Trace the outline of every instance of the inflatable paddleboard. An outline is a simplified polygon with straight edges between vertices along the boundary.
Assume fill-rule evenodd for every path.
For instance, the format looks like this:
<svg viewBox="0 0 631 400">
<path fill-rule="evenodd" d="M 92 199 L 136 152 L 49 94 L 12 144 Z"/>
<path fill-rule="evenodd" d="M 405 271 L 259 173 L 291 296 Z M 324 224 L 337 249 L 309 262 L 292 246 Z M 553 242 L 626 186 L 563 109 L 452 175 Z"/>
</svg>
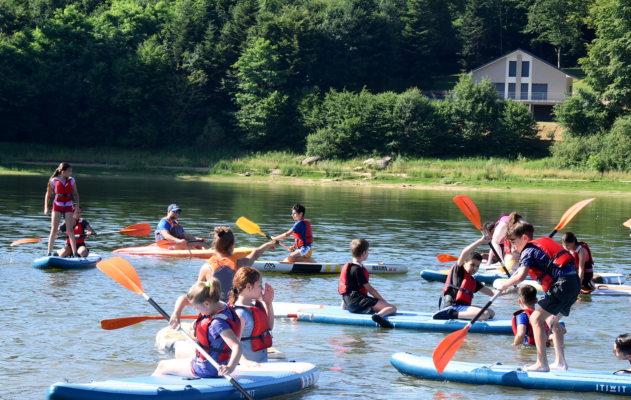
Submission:
<svg viewBox="0 0 631 400">
<path fill-rule="evenodd" d="M 587 295 L 594 296 L 631 296 L 631 286 L 623 285 L 613 285 L 595 284 L 596 289 Z M 543 292 L 542 287 L 536 281 L 530 280 L 526 280 L 517 286 L 529 285 L 535 287 L 539 291 Z M 508 279 L 498 279 L 492 284 L 496 288 L 502 285 Z"/>
<path fill-rule="evenodd" d="M 223 378 L 205 379 L 191 379 L 168 375 L 162 376 L 148 376 L 78 384 L 58 382 L 50 387 L 46 399 L 51 400 L 147 400 L 151 399 L 168 400 L 234 400 L 243 399 L 242 394 L 227 380 Z M 254 399 L 259 400 L 293 394 L 316 384 L 319 378 L 319 372 L 316 366 L 308 363 L 276 363 L 261 363 L 259 367 L 250 368 L 239 366 L 231 375 Z"/>
<path fill-rule="evenodd" d="M 156 336 L 156 345 L 160 350 L 168 352 L 175 351 L 177 347 L 185 343 L 189 343 L 179 331 L 174 331 L 169 325 L 159 331 Z M 268 348 L 268 359 L 269 361 L 286 359 L 286 356 L 278 350 L 272 347 L 273 348 Z M 181 323 L 182 328 L 186 331 L 190 330 L 191 323 Z"/>
<path fill-rule="evenodd" d="M 275 314 L 299 314 L 294 320 L 298 322 L 303 322 L 371 327 L 380 327 L 377 323 L 372 320 L 370 314 L 354 314 L 342 309 L 338 306 L 331 306 L 290 303 L 281 303 L 273 302 Z M 422 313 L 411 311 L 398 311 L 395 315 L 384 317 L 393 324 L 396 329 L 410 329 L 440 332 L 453 332 L 464 328 L 468 322 L 463 320 L 432 320 L 432 313 Z M 469 332 L 476 333 L 499 334 L 513 334 L 510 319 L 492 319 L 485 321 L 477 322 L 471 326 Z"/>
<path fill-rule="evenodd" d="M 506 274 L 501 270 L 494 271 L 492 270 L 488 270 L 484 272 L 478 272 L 474 277 L 479 281 L 488 285 L 492 285 L 496 279 L 507 279 Z M 428 281 L 446 282 L 446 280 L 450 270 L 443 270 L 437 271 L 425 270 L 420 273 L 422 278 Z M 597 274 L 603 278 L 603 284 L 623 285 L 626 281 L 626 276 L 618 273 L 602 273 Z M 527 280 L 533 280 L 528 275 Z"/>
<path fill-rule="evenodd" d="M 215 253 L 214 249 L 200 250 L 173 250 L 163 249 L 159 247 L 154 243 L 150 245 L 142 247 L 125 248 L 114 250 L 113 253 L 118 254 L 138 255 L 145 256 L 185 257 L 190 257 L 207 259 L 214 255 Z M 255 249 L 247 247 L 235 248 L 233 255 L 234 255 L 240 258 L 248 255 Z"/>
<path fill-rule="evenodd" d="M 101 261 L 101 257 L 97 254 L 89 254 L 88 257 L 84 257 L 76 258 L 72 257 L 68 258 L 63 258 L 55 256 L 45 257 L 40 258 L 33 261 L 33 267 L 40 269 L 86 269 L 95 267 L 97 262 Z"/>
<path fill-rule="evenodd" d="M 631 374 L 613 374 L 614 371 L 601 371 L 574 369 L 572 368 L 567 371 L 535 372 L 524 372 L 521 367 L 505 365 L 498 363 L 487 365 L 472 363 L 451 361 L 441 375 L 438 373 L 431 357 L 416 356 L 408 353 L 396 353 L 391 356 L 390 362 L 402 374 L 428 380 L 464 383 L 478 385 L 496 385 L 535 390 L 542 395 L 548 390 L 598 393 L 599 394 L 613 394 L 619 396 L 631 396 Z"/>
<path fill-rule="evenodd" d="M 344 264 L 326 263 L 283 263 L 276 261 L 255 261 L 253 267 L 262 272 L 291 273 L 308 273 L 339 274 Z M 408 270 L 408 266 L 401 264 L 391 264 L 382 263 L 378 264 L 363 264 L 370 274 L 407 274 Z"/>
</svg>

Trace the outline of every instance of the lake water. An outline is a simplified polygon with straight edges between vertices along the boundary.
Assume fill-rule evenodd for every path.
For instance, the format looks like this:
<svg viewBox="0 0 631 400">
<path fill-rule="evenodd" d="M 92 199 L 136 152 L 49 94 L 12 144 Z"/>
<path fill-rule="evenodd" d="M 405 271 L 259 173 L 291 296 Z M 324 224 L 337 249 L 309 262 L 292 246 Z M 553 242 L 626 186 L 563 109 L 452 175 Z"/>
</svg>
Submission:
<svg viewBox="0 0 631 400">
<path fill-rule="evenodd" d="M 96 231 L 118 230 L 134 223 L 149 222 L 154 229 L 170 203 L 177 203 L 182 209 L 180 220 L 188 233 L 206 238 L 215 225 L 230 224 L 234 229 L 238 246 L 258 246 L 264 242 L 261 236 L 248 235 L 234 225 L 241 215 L 259 224 L 264 232 L 275 236 L 292 228 L 291 206 L 299 202 L 307 206 L 306 218 L 313 222 L 315 260 L 340 263 L 350 261 L 349 242 L 362 236 L 371 242 L 369 262 L 387 261 L 408 264 L 409 274 L 401 276 L 371 276 L 371 283 L 383 296 L 403 310 L 435 311 L 442 284 L 424 282 L 418 274 L 424 269 L 438 269 L 437 253 L 457 254 L 480 235 L 451 199 L 464 193 L 474 200 L 485 221 L 516 210 L 535 226 L 538 236 L 548 235 L 571 204 L 592 196 L 482 192 L 452 192 L 370 188 L 186 182 L 167 180 L 78 177 L 77 181 L 84 215 Z M 58 381 L 82 382 L 151 374 L 160 360 L 171 356 L 159 352 L 155 346 L 155 334 L 165 323 L 148 322 L 112 332 L 100 329 L 101 319 L 157 314 L 146 301 L 107 277 L 99 269 L 47 272 L 31 268 L 32 259 L 45 255 L 46 244 L 27 244 L 11 248 L 8 244 L 20 238 L 48 237 L 50 218 L 42 213 L 47 177 L 2 176 L 0 210 L 4 215 L 3 245 L 0 249 L 0 299 L 2 330 L 0 345 L 0 399 L 42 399 L 48 387 Z M 403 351 L 429 356 L 446 334 L 286 322 L 275 324 L 274 343 L 289 359 L 317 364 L 322 376 L 315 387 L 288 398 L 309 400 L 344 398 L 383 399 L 472 399 L 484 396 L 488 399 L 591 399 L 597 396 L 574 393 L 545 393 L 488 386 L 476 386 L 420 380 L 400 375 L 388 362 L 393 353 Z M 631 298 L 583 298 L 573 308 L 567 324 L 566 353 L 570 367 L 613 370 L 629 367 L 612 356 L 613 340 L 619 334 L 631 331 Z M 627 196 L 598 196 L 597 200 L 580 212 L 562 233 L 569 230 L 591 246 L 596 263 L 596 271 L 630 273 L 631 239 L 621 223 L 630 217 L 631 199 Z M 185 293 L 195 280 L 203 260 L 128 256 L 128 261 L 137 269 L 145 292 L 170 312 L 177 297 Z M 275 288 L 276 301 L 339 305 L 341 296 L 337 294 L 338 276 L 264 275 L 264 279 Z M 535 361 L 535 348 L 513 347 L 510 336 L 469 334 L 453 360 L 525 364 Z M 147 245 L 154 237 L 133 237 L 117 234 L 88 239 L 90 249 L 107 259 L 116 248 Z M 518 308 L 515 295 L 498 299 L 493 306 L 499 318 L 510 318 Z M 286 250 L 280 248 L 261 259 L 283 259 Z M 482 306 L 488 298 L 480 293 L 473 302 Z"/>
</svg>

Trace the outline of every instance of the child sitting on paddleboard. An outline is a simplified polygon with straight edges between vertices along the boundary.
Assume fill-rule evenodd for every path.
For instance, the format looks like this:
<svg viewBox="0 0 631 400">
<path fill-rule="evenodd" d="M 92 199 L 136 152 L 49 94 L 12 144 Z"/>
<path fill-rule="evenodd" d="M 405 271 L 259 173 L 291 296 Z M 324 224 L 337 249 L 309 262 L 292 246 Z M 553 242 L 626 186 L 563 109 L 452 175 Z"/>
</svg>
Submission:
<svg viewBox="0 0 631 400">
<path fill-rule="evenodd" d="M 472 320 L 482 308 L 471 305 L 475 293 L 480 292 L 492 297 L 496 293 L 473 277 L 477 272 L 482 261 L 482 255 L 474 251 L 480 244 L 486 244 L 490 242 L 490 238 L 482 236 L 479 240 L 466 247 L 462 252 L 457 262 L 451 269 L 446 282 L 439 304 L 439 309 L 443 298 L 445 307 L 433 315 L 433 319 L 445 320 L 452 319 L 457 319 Z M 495 314 L 493 310 L 489 308 L 479 317 L 479 320 L 485 320 L 493 318 Z"/>
<path fill-rule="evenodd" d="M 535 307 L 537 303 L 537 291 L 535 287 L 528 285 L 519 287 L 519 297 L 518 302 L 521 309 L 513 314 L 512 324 L 513 332 L 515 336 L 513 344 L 515 346 L 523 344 L 526 345 L 535 345 L 535 340 L 533 334 L 533 329 L 530 321 L 530 317 L 535 310 Z M 545 329 L 546 333 L 549 333 L 549 327 L 547 323 L 545 323 Z M 546 347 L 550 346 L 550 339 L 547 340 Z"/>
<path fill-rule="evenodd" d="M 297 204 L 292 207 L 292 217 L 296 222 L 290 230 L 283 234 L 272 238 L 274 242 L 281 240 L 293 235 L 296 243 L 289 250 L 293 252 L 282 262 L 294 263 L 299 262 L 306 262 L 315 263 L 316 261 L 311 257 L 313 240 L 312 231 L 310 222 L 304 219 L 306 208 L 301 204 Z"/>
<path fill-rule="evenodd" d="M 233 287 L 230 293 L 230 303 L 243 321 L 241 336 L 241 343 L 243 350 L 241 365 L 250 366 L 257 366 L 262 362 L 268 362 L 268 354 L 267 349 L 272 346 L 272 338 L 271 331 L 274 325 L 274 312 L 272 303 L 274 298 L 274 290 L 267 282 L 264 287 L 261 273 L 252 267 L 244 267 L 237 272 L 233 281 Z"/>
<path fill-rule="evenodd" d="M 614 345 L 614 355 L 620 360 L 625 360 L 631 362 L 631 333 L 627 333 L 618 336 L 615 340 Z M 625 372 L 631 373 L 631 368 L 623 371 L 627 371 Z"/>
<path fill-rule="evenodd" d="M 395 314 L 397 310 L 396 306 L 388 303 L 383 298 L 369 283 L 369 273 L 361 263 L 368 258 L 369 248 L 369 242 L 364 239 L 354 239 L 351 243 L 351 252 L 353 261 L 344 265 L 341 271 L 338 289 L 339 294 L 343 296 L 343 300 L 342 307 L 353 313 L 362 313 L 367 314 L 373 312 L 372 319 L 382 327 L 387 328 L 395 327 L 384 317 Z M 374 297 L 368 296 L 369 292 Z"/>
<path fill-rule="evenodd" d="M 231 306 L 219 301 L 221 286 L 219 280 L 211 278 L 208 282 L 198 282 L 191 287 L 186 297 L 192 306 L 200 313 L 192 328 L 198 343 L 219 365 L 218 370 L 197 351 L 194 357 L 166 360 L 161 361 L 153 375 L 176 375 L 185 377 L 214 378 L 232 373 L 238 364 L 242 354 L 242 347 L 239 341 L 239 337 L 242 327 L 241 321 L 235 310 Z M 179 322 L 170 321 L 174 330 L 180 330 Z"/>
<path fill-rule="evenodd" d="M 77 249 L 77 254 L 81 257 L 87 257 L 89 254 L 89 250 L 85 242 L 85 236 L 96 236 L 96 232 L 91 227 L 88 221 L 81 218 L 82 209 L 79 205 L 74 212 L 73 217 L 74 227 L 73 232 L 68 233 L 67 230 L 66 222 L 63 222 L 60 226 L 58 230 L 67 234 L 68 238 L 64 247 L 56 252 L 59 257 L 68 257 L 73 254 L 70 239 L 70 235 L 76 236 L 75 238 Z"/>
<path fill-rule="evenodd" d="M 551 369 L 567 370 L 568 366 L 564 354 L 564 333 L 559 324 L 561 318 L 570 314 L 571 307 L 576 301 L 581 289 L 581 283 L 576 272 L 574 258 L 560 244 L 548 237 L 533 240 L 534 234 L 534 227 L 524 220 L 509 225 L 508 236 L 514 249 L 520 253 L 520 266 L 517 272 L 497 289 L 505 289 L 524 281 L 528 275 L 541 284 L 546 297 L 539 301 L 535 310 L 530 317 L 537 350 L 537 362 L 524 368 L 527 371 L 547 372 Z M 552 330 L 554 334 L 556 361 L 553 365 L 548 364 L 546 349 L 547 335 L 545 331 L 545 322 L 550 316 L 554 316 Z"/>
</svg>

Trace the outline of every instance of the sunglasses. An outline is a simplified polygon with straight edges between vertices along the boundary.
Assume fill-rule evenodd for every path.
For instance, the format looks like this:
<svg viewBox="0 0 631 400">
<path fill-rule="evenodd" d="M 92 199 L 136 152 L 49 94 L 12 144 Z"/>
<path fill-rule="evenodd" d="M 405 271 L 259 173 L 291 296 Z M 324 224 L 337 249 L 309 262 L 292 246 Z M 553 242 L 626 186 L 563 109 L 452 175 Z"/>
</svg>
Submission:
<svg viewBox="0 0 631 400">
<path fill-rule="evenodd" d="M 181 212 L 181 210 L 176 210 L 172 211 L 172 212 L 180 214 Z"/>
</svg>

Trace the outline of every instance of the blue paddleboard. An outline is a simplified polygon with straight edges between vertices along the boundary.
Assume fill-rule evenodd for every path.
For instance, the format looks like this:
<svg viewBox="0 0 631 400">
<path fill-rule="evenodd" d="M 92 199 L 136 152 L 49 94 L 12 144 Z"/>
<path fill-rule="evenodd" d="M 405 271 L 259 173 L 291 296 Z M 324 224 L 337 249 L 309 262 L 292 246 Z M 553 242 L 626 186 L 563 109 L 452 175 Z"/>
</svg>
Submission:
<svg viewBox="0 0 631 400">
<path fill-rule="evenodd" d="M 67 258 L 63 258 L 55 256 L 39 258 L 33 261 L 33 267 L 40 269 L 83 269 L 95 267 L 97 262 L 101 261 L 101 257 L 96 254 L 91 254 L 87 257 L 73 258 L 74 257 Z"/>
<path fill-rule="evenodd" d="M 541 393 L 547 390 L 582 392 L 590 392 L 602 394 L 613 394 L 619 396 L 631 396 L 631 374 L 613 374 L 613 371 L 599 371 L 575 369 L 571 368 L 567 371 L 535 372 L 524 372 L 521 367 L 504 365 L 500 363 L 485 365 L 473 363 L 451 361 L 441 375 L 438 373 L 431 357 L 423 357 L 401 352 L 391 355 L 390 363 L 402 374 L 428 380 L 464 383 L 478 385 L 493 385 L 515 387 L 526 389 L 536 390 Z"/>
<path fill-rule="evenodd" d="M 204 379 L 186 378 L 169 375 L 162 376 L 150 376 L 111 380 L 81 384 L 59 382 L 50 387 L 46 399 L 51 400 L 147 400 L 151 399 L 170 400 L 234 400 L 243 399 L 243 395 L 225 378 Z M 258 400 L 271 398 L 295 393 L 314 385 L 319 380 L 319 372 L 316 366 L 306 363 L 296 363 L 277 362 L 273 363 L 261 363 L 260 367 L 247 368 L 239 366 L 231 376 L 254 398 Z"/>
</svg>

